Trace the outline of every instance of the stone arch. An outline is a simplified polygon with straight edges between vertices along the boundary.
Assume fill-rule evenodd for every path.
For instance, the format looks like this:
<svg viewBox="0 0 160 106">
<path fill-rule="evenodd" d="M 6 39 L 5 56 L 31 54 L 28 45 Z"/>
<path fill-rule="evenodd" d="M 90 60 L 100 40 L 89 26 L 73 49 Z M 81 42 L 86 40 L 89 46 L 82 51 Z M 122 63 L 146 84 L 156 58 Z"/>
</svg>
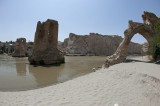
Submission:
<svg viewBox="0 0 160 106">
<path fill-rule="evenodd" d="M 127 54 L 129 43 L 130 43 L 133 36 L 138 33 L 142 35 L 147 41 L 149 44 L 150 49 L 152 49 L 152 42 L 155 36 L 157 36 L 157 34 L 154 29 L 154 26 L 158 19 L 158 17 L 157 17 L 152 13 L 146 12 L 145 11 L 143 16 L 142 14 L 142 16 L 144 23 L 140 23 L 131 21 L 128 22 L 128 27 L 124 32 L 124 38 L 122 42 L 120 44 L 116 51 L 113 55 L 107 57 L 105 63 L 103 64 L 103 68 L 106 68 L 112 65 L 123 62 L 126 60 Z"/>
<path fill-rule="evenodd" d="M 150 46 L 152 45 L 152 41 L 155 35 L 155 34 L 150 28 L 147 24 L 144 24 L 135 22 L 129 21 L 129 28 L 124 31 L 124 34 L 126 39 L 126 43 L 128 46 L 130 42 L 134 35 L 138 33 L 144 37 L 146 39 Z"/>
</svg>

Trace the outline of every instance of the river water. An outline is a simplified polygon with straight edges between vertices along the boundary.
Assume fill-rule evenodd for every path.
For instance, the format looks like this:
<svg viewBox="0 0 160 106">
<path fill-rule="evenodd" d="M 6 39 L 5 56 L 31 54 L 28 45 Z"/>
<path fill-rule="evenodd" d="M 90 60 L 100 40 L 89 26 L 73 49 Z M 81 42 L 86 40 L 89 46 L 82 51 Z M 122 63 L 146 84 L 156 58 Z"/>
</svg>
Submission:
<svg viewBox="0 0 160 106">
<path fill-rule="evenodd" d="M 27 58 L 16 58 L 4 55 L 0 55 L 0 91 L 16 91 L 33 89 L 41 87 L 43 87 L 66 81 L 81 75 L 87 74 L 94 71 L 92 69 L 100 66 L 104 63 L 105 59 L 105 57 L 101 56 L 66 56 L 65 59 L 65 63 L 60 65 L 61 66 L 36 66 L 30 65 Z"/>
</svg>

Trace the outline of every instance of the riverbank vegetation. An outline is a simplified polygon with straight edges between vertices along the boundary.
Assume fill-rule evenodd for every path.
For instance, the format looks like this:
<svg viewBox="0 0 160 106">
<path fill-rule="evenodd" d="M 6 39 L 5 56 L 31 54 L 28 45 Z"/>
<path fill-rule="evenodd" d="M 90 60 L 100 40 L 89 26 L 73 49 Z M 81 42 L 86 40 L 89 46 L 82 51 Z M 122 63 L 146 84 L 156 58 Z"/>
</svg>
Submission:
<svg viewBox="0 0 160 106">
<path fill-rule="evenodd" d="M 155 37 L 153 41 L 153 57 L 155 60 L 160 59 L 160 18 L 157 22 L 156 26 L 155 24 L 155 29 L 158 34 L 159 35 Z"/>
</svg>

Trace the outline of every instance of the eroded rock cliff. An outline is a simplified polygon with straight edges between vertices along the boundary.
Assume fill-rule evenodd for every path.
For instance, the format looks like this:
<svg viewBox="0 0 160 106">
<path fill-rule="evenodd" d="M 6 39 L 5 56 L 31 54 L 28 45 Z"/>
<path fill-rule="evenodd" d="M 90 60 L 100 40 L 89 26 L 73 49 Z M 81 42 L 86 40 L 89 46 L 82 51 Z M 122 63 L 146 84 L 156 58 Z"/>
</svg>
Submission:
<svg viewBox="0 0 160 106">
<path fill-rule="evenodd" d="M 71 33 L 69 34 L 69 38 L 66 38 L 63 43 L 59 43 L 59 48 L 63 51 L 67 52 L 69 54 L 76 54 L 93 55 L 112 55 L 116 50 L 122 40 L 123 40 L 121 36 L 115 35 L 103 35 L 95 33 L 91 33 L 88 35 L 78 35 Z M 130 44 L 128 53 L 131 54 L 141 54 L 141 51 L 142 45 L 135 43 L 131 42 Z"/>
</svg>

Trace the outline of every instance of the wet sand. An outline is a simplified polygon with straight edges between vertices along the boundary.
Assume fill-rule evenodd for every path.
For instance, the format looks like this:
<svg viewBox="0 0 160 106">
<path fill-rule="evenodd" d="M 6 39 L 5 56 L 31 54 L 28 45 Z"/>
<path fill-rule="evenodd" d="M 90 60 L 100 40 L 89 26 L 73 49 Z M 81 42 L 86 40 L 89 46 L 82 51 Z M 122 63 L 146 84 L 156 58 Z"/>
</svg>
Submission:
<svg viewBox="0 0 160 106">
<path fill-rule="evenodd" d="M 117 103 L 117 106 L 160 106 L 160 65 L 155 64 L 151 63 L 148 63 L 147 59 L 140 57 L 135 60 L 133 59 L 130 61 L 112 66 L 107 69 L 103 70 L 99 70 L 95 72 L 79 77 L 73 79 L 59 84 L 43 88 L 32 90 L 16 92 L 0 92 L 0 106 L 113 106 Z"/>
</svg>

